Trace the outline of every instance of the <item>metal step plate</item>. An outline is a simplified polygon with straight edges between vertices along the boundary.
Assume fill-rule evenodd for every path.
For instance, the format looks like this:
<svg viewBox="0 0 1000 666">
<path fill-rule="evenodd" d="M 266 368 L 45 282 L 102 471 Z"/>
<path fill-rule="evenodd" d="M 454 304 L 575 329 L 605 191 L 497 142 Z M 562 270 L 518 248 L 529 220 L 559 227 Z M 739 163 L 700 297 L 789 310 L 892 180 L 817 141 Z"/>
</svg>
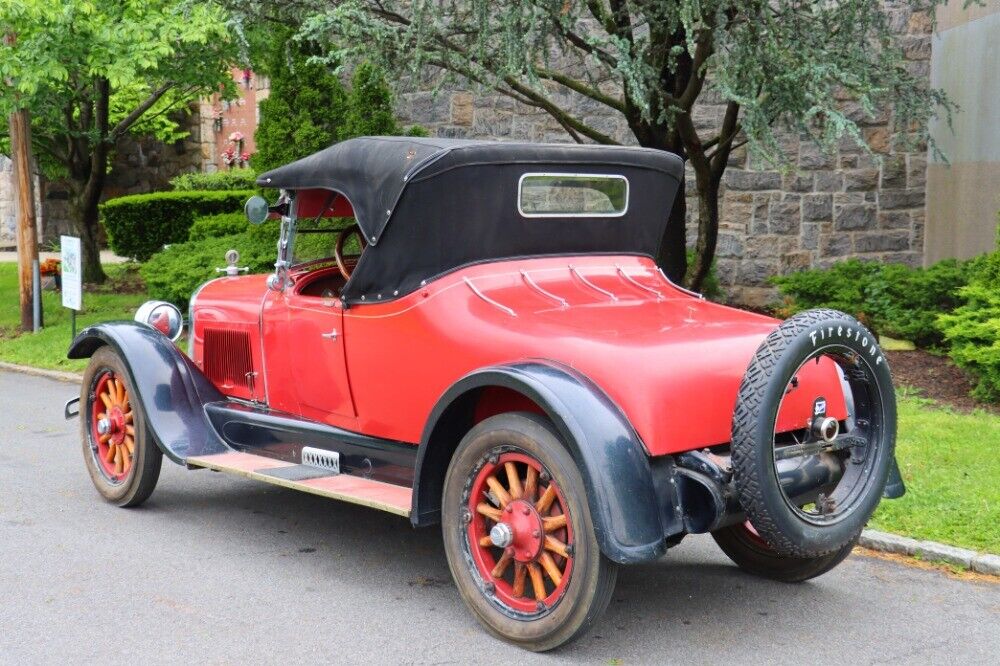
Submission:
<svg viewBox="0 0 1000 666">
<path fill-rule="evenodd" d="M 312 447 L 303 447 L 301 451 L 301 463 L 326 470 L 334 474 L 340 474 L 339 453 Z"/>
</svg>

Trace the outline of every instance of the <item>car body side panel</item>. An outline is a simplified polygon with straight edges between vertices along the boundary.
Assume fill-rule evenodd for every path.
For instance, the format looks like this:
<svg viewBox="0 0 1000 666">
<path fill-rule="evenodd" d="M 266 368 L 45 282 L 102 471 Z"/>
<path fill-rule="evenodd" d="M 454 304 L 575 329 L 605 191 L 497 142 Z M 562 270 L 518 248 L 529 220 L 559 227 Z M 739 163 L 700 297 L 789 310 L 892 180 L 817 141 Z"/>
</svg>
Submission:
<svg viewBox="0 0 1000 666">
<path fill-rule="evenodd" d="M 459 378 L 478 368 L 530 359 L 549 359 L 574 369 L 597 384 L 624 413 L 651 455 L 674 453 L 728 442 L 738 386 L 757 346 L 777 324 L 777 320 L 707 302 L 669 285 L 649 258 L 631 256 L 538 258 L 471 266 L 444 277 L 397 301 L 352 307 L 344 315 L 348 363 L 360 431 L 380 437 L 416 443 L 438 398 Z M 846 412 L 838 377 L 830 363 L 800 371 L 798 388 L 789 393 L 778 424 L 781 431 L 804 427 L 817 395 L 828 399 L 828 413 L 843 418 Z"/>
</svg>

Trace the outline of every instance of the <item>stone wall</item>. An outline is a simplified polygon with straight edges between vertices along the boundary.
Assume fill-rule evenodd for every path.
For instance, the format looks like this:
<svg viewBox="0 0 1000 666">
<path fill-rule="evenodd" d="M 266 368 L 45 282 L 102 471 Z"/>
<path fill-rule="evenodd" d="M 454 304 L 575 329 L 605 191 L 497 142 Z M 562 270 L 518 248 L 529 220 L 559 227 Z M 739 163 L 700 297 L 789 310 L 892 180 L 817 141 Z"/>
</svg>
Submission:
<svg viewBox="0 0 1000 666">
<path fill-rule="evenodd" d="M 924 209 L 927 160 L 925 146 L 903 154 L 891 149 L 890 111 L 884 110 L 874 117 L 865 117 L 858 105 L 845 98 L 844 106 L 862 126 L 865 138 L 880 157 L 879 161 L 846 140 L 833 155 L 821 154 L 814 145 L 795 135 L 783 136 L 782 145 L 793 168 L 789 173 L 754 166 L 745 148 L 733 152 L 721 192 L 720 229 L 716 268 L 721 283 L 730 301 L 761 306 L 774 300 L 775 290 L 768 286 L 769 277 L 805 268 L 826 266 L 850 256 L 920 265 L 924 255 Z M 442 137 L 558 142 L 571 141 L 563 129 L 547 114 L 488 91 L 441 88 L 435 93 L 411 84 L 411 91 L 400 94 L 397 111 L 403 124 L 420 124 Z M 913 72 L 925 79 L 929 77 L 931 26 L 927 16 L 890 0 L 885 4 Z M 572 112 L 622 143 L 636 143 L 621 116 L 590 100 L 575 97 L 570 101 Z M 695 110 L 696 126 L 705 133 L 720 124 L 724 111 L 723 101 L 706 92 Z M 694 220 L 697 204 L 689 187 L 689 245 L 697 239 Z"/>
</svg>

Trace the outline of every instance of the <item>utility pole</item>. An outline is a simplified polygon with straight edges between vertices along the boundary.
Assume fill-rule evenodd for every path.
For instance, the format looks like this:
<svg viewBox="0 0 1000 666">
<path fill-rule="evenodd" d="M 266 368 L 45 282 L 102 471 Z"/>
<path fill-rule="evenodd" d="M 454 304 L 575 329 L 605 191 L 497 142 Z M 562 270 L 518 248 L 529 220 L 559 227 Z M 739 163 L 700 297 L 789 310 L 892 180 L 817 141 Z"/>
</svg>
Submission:
<svg viewBox="0 0 1000 666">
<path fill-rule="evenodd" d="M 33 331 L 33 300 L 34 296 L 33 281 L 34 266 L 38 260 L 38 251 L 33 188 L 31 146 L 30 112 L 26 109 L 19 109 L 12 113 L 9 120 L 9 132 L 11 140 L 15 199 L 17 206 L 17 239 L 19 274 L 19 294 L 22 331 L 29 332 Z"/>
</svg>

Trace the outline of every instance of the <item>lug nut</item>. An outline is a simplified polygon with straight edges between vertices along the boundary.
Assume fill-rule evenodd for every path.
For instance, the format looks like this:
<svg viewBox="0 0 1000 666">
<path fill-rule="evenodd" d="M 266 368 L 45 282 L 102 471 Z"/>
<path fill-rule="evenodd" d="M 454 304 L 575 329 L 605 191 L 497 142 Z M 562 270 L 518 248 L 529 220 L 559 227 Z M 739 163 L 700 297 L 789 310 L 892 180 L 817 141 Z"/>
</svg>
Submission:
<svg viewBox="0 0 1000 666">
<path fill-rule="evenodd" d="M 523 514 L 526 515 L 530 515 L 530 510 L 528 507 L 524 507 L 522 511 Z"/>
<path fill-rule="evenodd" d="M 543 611 L 547 608 L 544 602 L 540 601 L 539 600 L 536 604 L 536 609 L 539 611 Z"/>
<path fill-rule="evenodd" d="M 493 594 L 495 590 L 495 584 L 492 582 L 487 582 L 484 586 L 485 591 L 489 594 Z"/>
<path fill-rule="evenodd" d="M 532 537 L 535 538 L 539 538 L 540 536 L 540 531 L 536 529 L 532 533 Z"/>
<path fill-rule="evenodd" d="M 468 510 L 464 510 L 462 515 L 462 519 L 464 523 L 469 524 L 472 520 L 472 514 Z"/>
</svg>

